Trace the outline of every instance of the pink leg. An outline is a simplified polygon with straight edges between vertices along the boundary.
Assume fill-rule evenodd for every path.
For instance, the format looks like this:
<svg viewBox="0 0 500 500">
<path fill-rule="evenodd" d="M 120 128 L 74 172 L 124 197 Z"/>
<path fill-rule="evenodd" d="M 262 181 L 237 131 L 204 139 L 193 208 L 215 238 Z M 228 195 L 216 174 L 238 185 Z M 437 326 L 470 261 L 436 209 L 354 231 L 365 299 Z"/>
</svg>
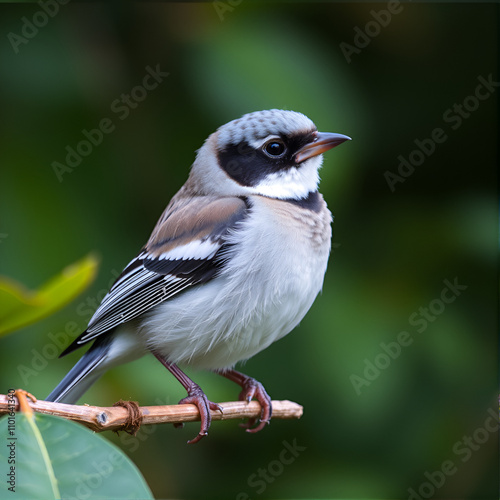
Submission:
<svg viewBox="0 0 500 500">
<path fill-rule="evenodd" d="M 209 401 L 203 390 L 173 363 L 168 362 L 160 354 L 153 352 L 155 356 L 176 378 L 180 382 L 187 392 L 188 396 L 180 400 L 178 404 L 192 404 L 196 405 L 199 411 L 201 420 L 201 428 L 199 434 L 193 439 L 187 442 L 188 444 L 192 444 L 196 443 L 206 436 L 211 423 L 211 417 L 210 410 L 217 410 L 222 412 L 222 408 L 217 404 Z"/>
<path fill-rule="evenodd" d="M 261 383 L 254 379 L 244 374 L 234 370 L 228 370 L 224 371 L 216 372 L 241 386 L 242 390 L 239 396 L 239 400 L 249 402 L 255 397 L 259 402 L 262 408 L 260 422 L 257 426 L 252 428 L 258 419 L 252 418 L 245 424 L 239 424 L 243 427 L 246 428 L 247 432 L 255 433 L 263 429 L 265 425 L 270 423 L 272 412 L 272 406 L 271 399 Z"/>
</svg>

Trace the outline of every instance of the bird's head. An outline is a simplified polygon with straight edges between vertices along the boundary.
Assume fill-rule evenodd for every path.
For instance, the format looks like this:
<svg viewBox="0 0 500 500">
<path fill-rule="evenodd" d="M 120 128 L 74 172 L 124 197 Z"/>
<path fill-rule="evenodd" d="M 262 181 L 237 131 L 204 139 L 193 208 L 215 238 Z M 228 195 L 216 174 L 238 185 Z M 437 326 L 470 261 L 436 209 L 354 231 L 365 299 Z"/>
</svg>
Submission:
<svg viewBox="0 0 500 500">
<path fill-rule="evenodd" d="M 274 109 L 249 113 L 222 126 L 209 137 L 198 153 L 191 174 L 196 183 L 205 193 L 226 196 L 242 196 L 257 194 L 280 199 L 300 199 L 317 190 L 319 180 L 318 171 L 322 162 L 321 154 L 351 138 L 341 134 L 318 132 L 314 123 L 304 115 L 297 112 Z"/>
</svg>

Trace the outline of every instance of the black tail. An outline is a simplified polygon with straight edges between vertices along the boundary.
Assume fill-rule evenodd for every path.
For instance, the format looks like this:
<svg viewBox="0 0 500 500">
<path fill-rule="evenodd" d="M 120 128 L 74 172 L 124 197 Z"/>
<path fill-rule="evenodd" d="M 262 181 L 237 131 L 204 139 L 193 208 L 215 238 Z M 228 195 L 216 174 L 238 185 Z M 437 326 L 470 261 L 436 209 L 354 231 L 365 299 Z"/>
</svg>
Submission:
<svg viewBox="0 0 500 500">
<path fill-rule="evenodd" d="M 111 343 L 109 338 L 98 338 L 90 348 L 67 374 L 54 390 L 47 396 L 46 401 L 74 404 L 106 370 L 99 370 L 99 366 L 103 363 L 109 350 Z"/>
</svg>

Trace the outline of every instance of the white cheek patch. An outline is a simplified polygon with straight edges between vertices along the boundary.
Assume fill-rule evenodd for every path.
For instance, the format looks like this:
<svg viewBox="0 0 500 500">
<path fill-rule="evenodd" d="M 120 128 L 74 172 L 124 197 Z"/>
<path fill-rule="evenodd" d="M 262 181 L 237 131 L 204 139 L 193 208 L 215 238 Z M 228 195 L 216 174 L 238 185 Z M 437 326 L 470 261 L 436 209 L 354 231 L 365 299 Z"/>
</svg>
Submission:
<svg viewBox="0 0 500 500">
<path fill-rule="evenodd" d="M 322 156 L 318 155 L 307 160 L 298 168 L 293 168 L 268 174 L 261 182 L 249 189 L 254 193 L 269 197 L 283 199 L 301 199 L 307 197 L 308 194 L 317 190 L 319 182 L 319 176 L 318 171 L 322 162 Z"/>
</svg>

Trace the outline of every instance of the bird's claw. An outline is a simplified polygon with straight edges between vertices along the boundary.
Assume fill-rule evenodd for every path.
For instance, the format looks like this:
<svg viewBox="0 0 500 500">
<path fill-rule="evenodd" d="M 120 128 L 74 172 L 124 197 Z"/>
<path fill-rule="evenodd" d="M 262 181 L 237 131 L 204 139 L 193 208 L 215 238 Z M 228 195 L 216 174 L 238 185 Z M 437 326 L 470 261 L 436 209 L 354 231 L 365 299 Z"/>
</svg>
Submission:
<svg viewBox="0 0 500 500">
<path fill-rule="evenodd" d="M 187 444 L 194 444 L 198 442 L 204 437 L 208 435 L 208 432 L 201 432 L 200 430 L 200 432 L 196 437 L 192 439 L 187 441 Z"/>
<path fill-rule="evenodd" d="M 248 403 L 255 397 L 261 406 L 260 422 L 256 427 L 255 425 L 258 420 L 255 416 L 251 418 L 245 423 L 240 424 L 240 427 L 245 428 L 248 433 L 256 433 L 263 429 L 266 425 L 270 423 L 272 412 L 272 406 L 271 399 L 261 383 L 249 376 L 243 385 L 243 389 L 239 395 L 239 399 Z"/>
<path fill-rule="evenodd" d="M 178 404 L 192 404 L 196 406 L 200 414 L 201 426 L 199 434 L 193 439 L 188 441 L 188 444 L 194 444 L 200 441 L 204 437 L 208 435 L 208 430 L 211 424 L 211 417 L 210 410 L 219 411 L 223 413 L 222 407 L 219 404 L 209 401 L 206 395 L 198 385 L 194 385 L 188 392 L 188 396 L 180 400 Z M 183 423 L 174 424 L 175 427 L 182 427 Z"/>
</svg>

